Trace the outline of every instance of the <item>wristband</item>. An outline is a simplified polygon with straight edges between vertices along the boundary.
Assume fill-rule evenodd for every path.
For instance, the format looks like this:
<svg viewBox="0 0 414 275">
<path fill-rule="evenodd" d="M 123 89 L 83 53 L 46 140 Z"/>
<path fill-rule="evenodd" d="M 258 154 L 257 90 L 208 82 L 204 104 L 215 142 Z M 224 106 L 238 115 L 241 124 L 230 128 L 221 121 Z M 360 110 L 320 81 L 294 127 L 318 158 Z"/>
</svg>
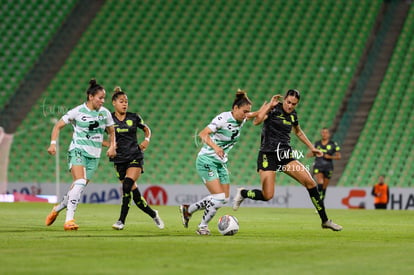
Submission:
<svg viewBox="0 0 414 275">
<path fill-rule="evenodd" d="M 145 140 L 149 142 L 150 142 L 150 138 L 149 137 L 145 137 Z"/>
<path fill-rule="evenodd" d="M 51 140 L 50 144 L 53 145 L 51 144 L 56 144 L 56 140 Z"/>
</svg>

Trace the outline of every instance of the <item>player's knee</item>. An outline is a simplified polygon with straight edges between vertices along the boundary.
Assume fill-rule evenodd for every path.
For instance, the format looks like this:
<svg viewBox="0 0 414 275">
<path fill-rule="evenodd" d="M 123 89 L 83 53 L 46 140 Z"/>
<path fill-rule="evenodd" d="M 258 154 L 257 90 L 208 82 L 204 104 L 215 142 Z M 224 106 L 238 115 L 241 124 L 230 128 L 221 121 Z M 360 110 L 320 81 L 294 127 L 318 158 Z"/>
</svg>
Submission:
<svg viewBox="0 0 414 275">
<path fill-rule="evenodd" d="M 263 196 L 263 199 L 266 201 L 268 201 L 272 199 L 274 195 L 273 193 L 267 192 L 262 192 Z"/>
<path fill-rule="evenodd" d="M 74 181 L 73 184 L 75 186 L 77 185 L 82 186 L 86 186 L 87 182 L 87 180 L 85 179 L 78 179 Z"/>
<path fill-rule="evenodd" d="M 306 180 L 301 184 L 308 189 L 311 189 L 317 187 L 317 185 L 315 181 L 311 180 Z"/>
<path fill-rule="evenodd" d="M 122 185 L 123 190 L 123 194 L 129 194 L 131 192 L 133 184 L 134 184 L 134 181 L 130 178 L 126 177 L 123 182 Z"/>
</svg>

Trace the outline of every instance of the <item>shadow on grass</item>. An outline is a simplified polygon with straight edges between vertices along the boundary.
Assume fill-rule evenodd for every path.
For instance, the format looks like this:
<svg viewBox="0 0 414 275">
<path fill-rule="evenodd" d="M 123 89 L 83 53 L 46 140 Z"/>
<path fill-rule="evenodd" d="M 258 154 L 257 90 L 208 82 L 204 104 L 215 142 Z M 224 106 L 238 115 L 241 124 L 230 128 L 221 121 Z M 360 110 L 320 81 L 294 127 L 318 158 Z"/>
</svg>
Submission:
<svg viewBox="0 0 414 275">
<path fill-rule="evenodd" d="M 3 233 L 7 234 L 9 233 L 15 236 L 19 235 L 24 236 L 28 234 L 36 234 L 41 233 L 36 237 L 44 237 L 44 233 L 50 238 L 149 238 L 172 237 L 212 237 L 210 236 L 197 236 L 195 232 L 190 231 L 184 232 L 173 231 L 163 230 L 151 232 L 149 231 L 138 232 L 124 231 L 116 231 L 94 229 L 84 229 L 76 231 L 64 231 L 63 229 L 46 227 L 40 226 L 32 227 L 0 229 L 0 234 Z M 33 235 L 34 238 L 37 235 Z"/>
</svg>

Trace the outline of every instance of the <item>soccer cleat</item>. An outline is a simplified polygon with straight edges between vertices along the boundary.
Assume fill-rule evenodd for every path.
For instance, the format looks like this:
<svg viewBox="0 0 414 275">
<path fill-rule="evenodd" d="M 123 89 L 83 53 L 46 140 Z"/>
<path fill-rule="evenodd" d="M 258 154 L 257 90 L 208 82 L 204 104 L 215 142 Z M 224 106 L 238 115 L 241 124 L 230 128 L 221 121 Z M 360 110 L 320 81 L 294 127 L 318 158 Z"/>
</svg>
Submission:
<svg viewBox="0 0 414 275">
<path fill-rule="evenodd" d="M 185 228 L 188 228 L 188 224 L 191 217 L 191 215 L 188 211 L 189 205 L 187 204 L 182 204 L 184 205 L 180 205 L 180 211 L 182 218 L 182 222 Z"/>
<path fill-rule="evenodd" d="M 244 200 L 245 198 L 241 196 L 241 191 L 245 190 L 245 188 L 238 188 L 237 191 L 235 198 L 234 196 L 233 205 L 233 210 L 236 211 L 237 211 L 241 204 Z"/>
<path fill-rule="evenodd" d="M 60 212 L 58 212 L 54 210 L 56 208 L 53 208 L 51 212 L 50 212 L 46 218 L 45 223 L 46 226 L 49 226 L 53 224 L 57 217 L 59 213 Z"/>
<path fill-rule="evenodd" d="M 196 231 L 197 234 L 200 235 L 211 235 L 211 233 L 207 226 L 203 227 L 199 227 Z"/>
<path fill-rule="evenodd" d="M 160 217 L 157 210 L 154 210 L 156 214 L 156 215 L 153 219 L 156 225 L 159 229 L 164 229 L 164 223 Z"/>
<path fill-rule="evenodd" d="M 66 222 L 65 221 L 64 228 L 65 231 L 78 230 L 79 227 L 76 223 L 75 225 L 75 220 L 71 220 Z"/>
<path fill-rule="evenodd" d="M 330 229 L 334 231 L 340 231 L 344 228 L 343 227 L 339 225 L 334 223 L 334 222 L 331 221 L 333 220 L 329 220 L 325 222 L 321 225 L 323 229 Z"/>
<path fill-rule="evenodd" d="M 122 222 L 123 221 L 118 221 L 112 225 L 112 228 L 116 230 L 123 230 L 125 226 Z"/>
</svg>

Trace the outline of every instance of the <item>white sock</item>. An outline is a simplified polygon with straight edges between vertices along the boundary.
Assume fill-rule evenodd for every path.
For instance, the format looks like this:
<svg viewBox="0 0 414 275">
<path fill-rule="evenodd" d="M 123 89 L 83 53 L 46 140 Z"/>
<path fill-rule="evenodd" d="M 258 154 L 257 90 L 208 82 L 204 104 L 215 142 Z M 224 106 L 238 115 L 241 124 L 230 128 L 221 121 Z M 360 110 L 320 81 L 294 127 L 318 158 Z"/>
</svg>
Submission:
<svg viewBox="0 0 414 275">
<path fill-rule="evenodd" d="M 191 214 L 199 210 L 204 209 L 209 201 L 211 200 L 212 196 L 210 195 L 208 196 L 207 196 L 197 202 L 190 205 L 188 209 L 188 212 Z"/>
<path fill-rule="evenodd" d="M 74 214 L 77 208 L 77 206 L 80 200 L 82 192 L 86 186 L 86 180 L 84 179 L 79 179 L 74 182 L 74 186 L 73 187 L 68 193 L 68 199 L 66 217 L 66 222 L 74 219 Z"/>
<path fill-rule="evenodd" d="M 201 224 L 200 222 L 199 227 L 204 227 L 208 226 L 208 224 L 212 219 L 215 215 L 218 209 L 224 206 L 227 202 L 224 193 L 220 193 L 218 194 L 213 194 L 211 200 L 207 203 L 202 219 Z"/>
<path fill-rule="evenodd" d="M 68 195 L 66 195 L 68 194 L 64 195 L 60 203 L 54 207 L 54 210 L 58 212 L 59 212 L 66 208 L 67 207 L 68 199 Z"/>
</svg>

